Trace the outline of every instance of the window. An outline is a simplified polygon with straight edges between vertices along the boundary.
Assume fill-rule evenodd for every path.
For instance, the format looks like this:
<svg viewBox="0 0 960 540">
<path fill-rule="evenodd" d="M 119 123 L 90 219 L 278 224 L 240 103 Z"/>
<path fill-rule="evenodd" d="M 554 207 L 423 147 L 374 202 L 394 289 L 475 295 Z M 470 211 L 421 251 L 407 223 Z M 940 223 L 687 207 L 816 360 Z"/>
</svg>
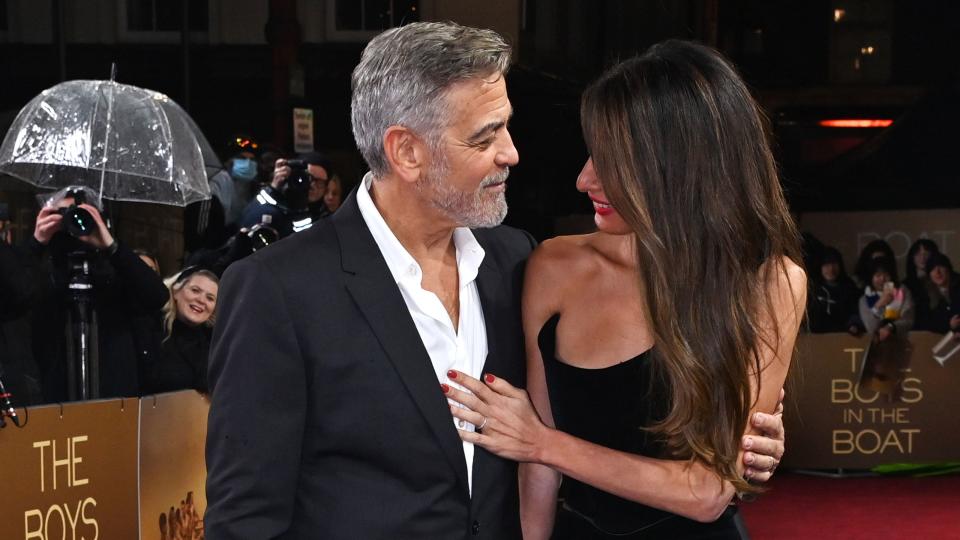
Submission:
<svg viewBox="0 0 960 540">
<path fill-rule="evenodd" d="M 120 13 L 121 37 L 134 41 L 148 41 L 171 42 L 180 40 L 183 0 L 120 0 Z M 188 25 L 192 34 L 202 34 L 207 32 L 209 27 L 209 0 L 188 0 Z"/>
<path fill-rule="evenodd" d="M 892 51 L 893 4 L 891 0 L 836 0 L 833 2 L 831 36 L 831 56 L 830 60 L 831 80 L 838 83 L 887 83 L 891 77 Z"/>
<path fill-rule="evenodd" d="M 328 37 L 333 40 L 365 40 L 387 29 L 412 22 L 419 21 L 419 0 L 333 0 L 328 3 Z"/>
</svg>

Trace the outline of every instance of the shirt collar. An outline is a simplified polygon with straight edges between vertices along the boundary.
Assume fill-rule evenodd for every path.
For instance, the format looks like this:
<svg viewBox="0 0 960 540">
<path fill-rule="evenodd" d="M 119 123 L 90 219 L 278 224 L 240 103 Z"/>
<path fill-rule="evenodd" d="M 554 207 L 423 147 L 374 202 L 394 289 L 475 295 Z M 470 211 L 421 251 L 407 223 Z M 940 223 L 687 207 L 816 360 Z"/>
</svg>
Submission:
<svg viewBox="0 0 960 540">
<path fill-rule="evenodd" d="M 459 227 L 454 230 L 453 239 L 457 253 L 458 272 L 460 285 L 462 287 L 475 280 L 478 274 L 479 268 L 485 256 L 485 252 L 470 229 L 465 227 Z"/>
<path fill-rule="evenodd" d="M 373 201 L 369 192 L 374 180 L 372 173 L 368 172 L 364 177 L 356 197 L 360 213 L 385 259 L 391 274 L 397 283 L 413 280 L 419 285 L 422 273 L 420 266 L 398 240 L 383 218 Z M 466 227 L 457 227 L 453 233 L 453 240 L 456 250 L 460 287 L 467 285 L 477 277 L 480 266 L 485 256 L 485 252 L 470 229 Z"/>
</svg>

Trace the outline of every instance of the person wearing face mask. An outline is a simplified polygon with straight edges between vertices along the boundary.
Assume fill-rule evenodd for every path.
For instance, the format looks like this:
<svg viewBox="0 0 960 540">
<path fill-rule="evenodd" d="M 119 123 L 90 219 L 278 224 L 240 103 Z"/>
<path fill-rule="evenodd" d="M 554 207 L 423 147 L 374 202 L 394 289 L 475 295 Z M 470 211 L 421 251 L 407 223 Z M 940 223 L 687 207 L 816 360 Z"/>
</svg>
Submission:
<svg viewBox="0 0 960 540">
<path fill-rule="evenodd" d="M 257 178 L 258 168 L 257 163 L 252 155 L 245 153 L 234 158 L 231 167 L 231 175 L 234 179 L 246 182 L 251 182 Z"/>
<path fill-rule="evenodd" d="M 184 213 L 184 243 L 185 251 L 191 254 L 206 250 L 217 249 L 238 230 L 237 222 L 246 207 L 260 187 L 260 164 L 258 156 L 261 146 L 249 137 L 237 136 L 230 141 L 225 154 L 232 156 L 224 162 L 223 167 L 208 178 L 211 194 L 210 199 L 193 203 L 187 206 Z"/>
<path fill-rule="evenodd" d="M 47 197 L 38 214 L 33 236 L 28 239 L 23 249 L 37 262 L 44 286 L 34 310 L 32 324 L 33 348 L 42 376 L 44 402 L 68 401 L 71 393 L 68 383 L 68 367 L 73 350 L 76 310 L 71 298 L 70 284 L 79 278 L 89 285 L 91 341 L 90 356 L 99 362 L 99 393 L 91 397 L 113 397 L 136 396 L 140 390 L 133 322 L 141 315 L 159 310 L 167 300 L 168 294 L 160 277 L 129 248 L 116 240 L 103 219 L 97 198 L 90 189 L 67 188 Z M 90 217 L 85 231 L 69 227 L 64 211 L 72 206 L 81 209 Z"/>
<path fill-rule="evenodd" d="M 295 170 L 286 159 L 277 159 L 270 185 L 264 187 L 248 205 L 238 223 L 240 228 L 250 228 L 264 221 L 264 216 L 270 216 L 269 221 L 282 238 L 309 228 L 314 223 L 330 215 L 329 211 L 324 201 L 328 181 L 332 175 L 331 163 L 322 155 L 315 151 L 298 155 L 296 159 L 306 165 L 305 170 Z M 305 175 L 309 177 L 309 185 L 296 187 L 290 180 L 296 175 Z"/>
<path fill-rule="evenodd" d="M 188 267 L 166 281 L 170 291 L 169 300 L 164 307 L 164 327 L 166 336 L 162 343 L 159 360 L 148 368 L 145 386 L 148 392 L 156 393 L 187 389 L 194 389 L 201 392 L 207 392 L 207 360 L 219 286 L 219 279 L 212 271 L 196 267 Z"/>
<path fill-rule="evenodd" d="M 225 163 L 225 169 L 230 173 L 225 178 L 223 174 L 216 175 L 211 180 L 211 194 L 220 201 L 224 209 L 224 222 L 229 227 L 235 225 L 241 217 L 245 208 L 254 197 L 260 186 L 259 181 L 259 159 L 253 142 L 239 148 L 238 152 Z M 229 186 L 224 184 L 224 180 L 230 180 Z"/>
</svg>

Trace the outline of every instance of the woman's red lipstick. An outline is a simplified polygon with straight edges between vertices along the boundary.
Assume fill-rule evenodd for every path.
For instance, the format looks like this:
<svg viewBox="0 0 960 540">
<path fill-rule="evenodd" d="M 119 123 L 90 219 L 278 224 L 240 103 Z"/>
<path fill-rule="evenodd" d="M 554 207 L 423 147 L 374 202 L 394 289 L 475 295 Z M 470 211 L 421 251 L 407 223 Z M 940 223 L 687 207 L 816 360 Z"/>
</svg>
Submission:
<svg viewBox="0 0 960 540">
<path fill-rule="evenodd" d="M 591 201 L 594 203 L 594 208 L 596 213 L 601 216 L 608 216 L 616 212 L 614 209 L 610 204 L 611 203 L 590 196 Z"/>
</svg>

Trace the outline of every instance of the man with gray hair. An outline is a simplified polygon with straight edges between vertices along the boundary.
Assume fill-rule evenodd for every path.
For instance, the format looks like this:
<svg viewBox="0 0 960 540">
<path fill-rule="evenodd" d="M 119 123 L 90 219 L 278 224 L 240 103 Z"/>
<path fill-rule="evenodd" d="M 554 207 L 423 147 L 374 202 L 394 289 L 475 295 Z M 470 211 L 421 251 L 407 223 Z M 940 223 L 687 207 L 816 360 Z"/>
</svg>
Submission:
<svg viewBox="0 0 960 540">
<path fill-rule="evenodd" d="M 488 371 L 522 385 L 525 365 L 519 306 L 523 263 L 535 244 L 529 234 L 499 225 L 506 214 L 505 182 L 519 156 L 506 127 L 512 111 L 503 79 L 510 62 L 510 48 L 497 33 L 446 23 L 417 23 L 384 32 L 369 43 L 353 75 L 352 119 L 356 143 L 372 170 L 331 219 L 230 266 L 222 282 L 209 371 L 212 395 L 207 444 L 207 538 L 443 539 L 480 537 L 499 539 L 520 538 L 517 465 L 460 440 L 456 429 L 476 429 L 452 418 L 440 385 L 454 385 L 447 372 L 457 370 L 477 377 Z"/>
</svg>

